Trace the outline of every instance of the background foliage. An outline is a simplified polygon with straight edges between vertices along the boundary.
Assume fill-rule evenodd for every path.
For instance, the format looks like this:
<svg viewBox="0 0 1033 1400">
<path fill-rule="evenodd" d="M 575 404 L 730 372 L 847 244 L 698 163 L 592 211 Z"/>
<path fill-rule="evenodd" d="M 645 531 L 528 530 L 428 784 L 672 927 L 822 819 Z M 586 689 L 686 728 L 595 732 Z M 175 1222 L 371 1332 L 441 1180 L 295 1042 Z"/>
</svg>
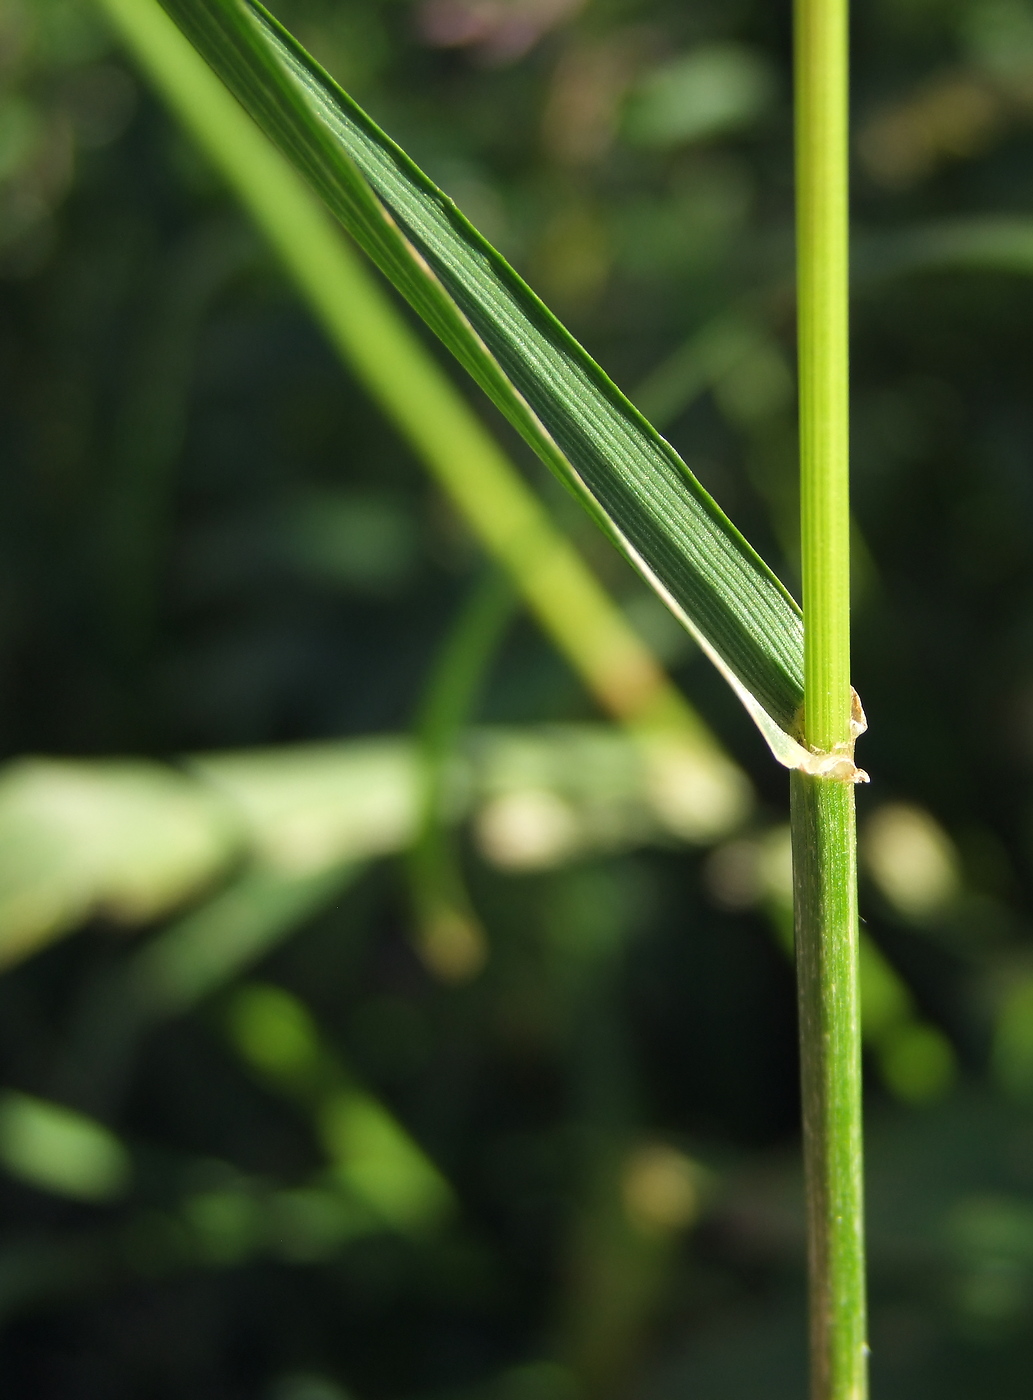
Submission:
<svg viewBox="0 0 1033 1400">
<path fill-rule="evenodd" d="M 256 235 L 114 46 L 86 0 L 20 0 L 0 15 L 1 711 L 8 766 L 0 780 L 1 1348 L 12 1394 L 70 1397 L 472 1398 L 799 1396 L 804 1374 L 794 997 L 785 944 L 786 782 L 719 677 L 486 408 L 488 420 L 754 785 L 756 806 L 689 823 L 526 618 L 500 604 L 473 731 L 457 743 L 447 785 L 474 919 L 457 964 L 422 942 L 403 853 L 420 818 L 411 730 L 444 644 L 485 577 L 479 550 L 394 432 L 341 371 Z M 872 724 L 860 756 L 874 783 L 861 793 L 874 1385 L 879 1397 L 1026 1396 L 1033 1373 L 1033 960 L 1030 956 L 1030 771 L 1033 764 L 1033 505 L 1030 326 L 1033 313 L 1033 9 L 1017 0 L 912 0 L 859 7 L 855 30 L 855 679 Z M 651 416 L 790 587 L 796 585 L 789 6 L 656 0 L 293 0 L 277 13 L 499 247 Z"/>
</svg>

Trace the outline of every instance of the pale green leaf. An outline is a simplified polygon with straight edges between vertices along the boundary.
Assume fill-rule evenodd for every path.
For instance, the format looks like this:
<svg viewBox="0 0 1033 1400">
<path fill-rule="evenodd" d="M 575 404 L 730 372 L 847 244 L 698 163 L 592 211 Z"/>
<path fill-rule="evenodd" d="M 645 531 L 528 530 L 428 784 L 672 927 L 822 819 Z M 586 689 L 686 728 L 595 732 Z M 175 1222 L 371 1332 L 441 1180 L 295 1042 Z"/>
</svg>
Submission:
<svg viewBox="0 0 1033 1400">
<path fill-rule="evenodd" d="M 129 1155 L 122 1143 L 102 1124 L 60 1104 L 5 1089 L 0 1095 L 0 1161 L 9 1173 L 41 1190 L 83 1201 L 104 1202 L 121 1194 L 129 1184 L 132 1169 Z"/>
</svg>

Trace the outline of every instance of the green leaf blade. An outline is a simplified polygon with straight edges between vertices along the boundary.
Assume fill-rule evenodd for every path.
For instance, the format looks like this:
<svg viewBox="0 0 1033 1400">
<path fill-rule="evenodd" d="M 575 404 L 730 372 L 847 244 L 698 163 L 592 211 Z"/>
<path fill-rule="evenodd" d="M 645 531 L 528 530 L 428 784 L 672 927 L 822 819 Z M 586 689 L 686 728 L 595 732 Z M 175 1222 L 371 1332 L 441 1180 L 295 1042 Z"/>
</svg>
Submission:
<svg viewBox="0 0 1033 1400">
<path fill-rule="evenodd" d="M 770 730 L 794 734 L 803 693 L 803 635 L 799 610 L 787 592 L 678 457 L 493 248 L 483 239 L 451 202 L 262 8 L 244 0 L 165 0 L 165 7 L 262 128 L 308 179 L 338 218 L 549 467 L 577 494 L 614 541 L 700 641 L 731 682 L 778 752 Z"/>
</svg>

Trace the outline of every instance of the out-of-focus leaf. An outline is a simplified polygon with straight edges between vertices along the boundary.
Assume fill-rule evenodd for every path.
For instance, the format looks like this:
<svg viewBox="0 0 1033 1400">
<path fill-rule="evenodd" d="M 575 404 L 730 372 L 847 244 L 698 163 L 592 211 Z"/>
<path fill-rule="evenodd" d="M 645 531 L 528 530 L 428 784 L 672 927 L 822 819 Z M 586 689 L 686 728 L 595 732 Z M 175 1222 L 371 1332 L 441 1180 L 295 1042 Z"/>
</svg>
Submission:
<svg viewBox="0 0 1033 1400">
<path fill-rule="evenodd" d="M 324 1143 L 343 1182 L 378 1212 L 387 1223 L 404 1232 L 419 1232 L 439 1225 L 455 1207 L 454 1197 L 446 1180 L 412 1138 L 373 1096 L 351 1087 L 330 1098 L 324 1107 L 320 1123 Z"/>
<path fill-rule="evenodd" d="M 487 958 L 487 938 L 465 884 L 459 852 L 445 827 L 447 787 L 452 760 L 464 726 L 469 724 L 490 667 L 514 614 L 516 598 L 505 576 L 494 568 L 478 581 L 462 608 L 432 668 L 415 727 L 423 774 L 418 825 L 407 866 L 417 928 L 418 948 L 427 966 L 445 980 L 461 981 L 477 974 Z"/>
<path fill-rule="evenodd" d="M 247 826 L 255 851 L 277 869 L 296 874 L 316 872 L 341 859 L 359 859 L 395 851 L 407 844 L 414 832 L 418 760 L 409 740 L 385 738 L 198 756 L 190 762 L 194 772 L 237 809 Z"/>
<path fill-rule="evenodd" d="M 1029 275 L 1033 270 L 1033 219 L 1021 216 L 991 216 L 959 217 L 907 227 L 903 231 L 880 235 L 859 236 L 855 241 L 852 275 L 855 282 L 876 281 L 910 272 L 962 269 L 1006 271 Z"/>
<path fill-rule="evenodd" d="M 961 894 L 958 854 L 948 835 L 928 812 L 912 804 L 892 803 L 881 806 L 866 820 L 860 849 L 869 871 L 885 898 L 902 917 L 917 924 L 943 914 Z"/>
<path fill-rule="evenodd" d="M 240 878 L 200 908 L 186 915 L 141 954 L 141 972 L 158 1004 L 189 1005 L 252 960 L 315 909 L 370 859 L 403 850 L 415 839 L 423 810 L 423 775 L 418 747 L 411 739 L 388 737 L 193 756 L 182 771 L 140 761 L 17 761 L 0 778 L 0 966 L 11 965 L 97 913 L 131 924 L 153 921 L 244 861 Z M 529 868 L 661 838 L 705 844 L 731 831 L 747 814 L 750 793 L 738 770 L 672 734 L 632 735 L 604 725 L 571 725 L 522 730 L 480 728 L 463 737 L 440 779 L 449 821 L 476 811 L 486 853 L 500 865 Z"/>
<path fill-rule="evenodd" d="M 486 727 L 472 730 L 459 744 L 444 782 L 449 815 L 455 821 L 469 811 L 545 793 L 547 801 L 563 809 L 572 845 L 556 851 L 546 865 L 594 850 L 620 848 L 661 837 L 705 844 L 732 830 L 748 810 L 748 793 L 724 767 L 711 767 L 707 755 L 667 734 L 632 739 L 613 727 L 585 724 L 513 729 Z M 202 756 L 191 760 L 192 770 L 218 790 L 239 814 L 259 855 L 277 870 L 298 874 L 319 870 L 335 860 L 359 860 L 403 849 L 416 837 L 423 787 L 418 751 L 409 740 L 384 738 Z"/>
<path fill-rule="evenodd" d="M 346 887 L 362 868 L 358 865 L 332 862 L 317 870 L 285 872 L 259 863 L 201 908 L 177 920 L 136 955 L 128 970 L 128 985 L 136 1017 L 157 1019 L 184 1013 L 256 962 Z"/>
<path fill-rule="evenodd" d="M 212 791 L 167 767 L 137 760 L 85 762 L 27 759 L 10 766 L 0 780 L 0 967 L 10 964 L 97 913 L 128 924 L 154 919 L 202 888 L 240 851 L 242 831 L 231 809 Z"/>
<path fill-rule="evenodd" d="M 666 147 L 701 140 L 744 127 L 760 115 L 770 103 L 774 93 L 774 77 L 766 57 L 740 44 L 709 44 L 672 59 L 648 73 L 633 92 L 626 115 L 625 130 L 630 140 L 640 145 Z"/>
<path fill-rule="evenodd" d="M 998 1008 L 994 1032 L 992 1064 L 998 1082 L 1007 1094 L 1021 1101 L 1033 1099 L 1033 979 L 1025 967 L 1013 974 L 1010 985 L 1005 991 Z"/>
<path fill-rule="evenodd" d="M 735 827 L 746 812 L 742 793 L 698 761 L 698 754 L 660 736 L 648 746 L 626 744 L 615 731 L 588 725 L 553 725 L 530 731 L 485 728 L 473 731 L 466 743 L 475 765 L 477 796 L 475 826 L 482 852 L 497 865 L 514 869 L 545 868 L 597 851 L 626 849 L 648 841 L 671 839 L 707 844 Z"/>
<path fill-rule="evenodd" d="M 237 1049 L 250 1064 L 279 1089 L 299 1098 L 315 1115 L 323 1143 L 340 1184 L 372 1210 L 379 1220 L 405 1233 L 436 1227 L 455 1210 L 456 1201 L 448 1183 L 412 1136 L 379 1099 L 360 1084 L 323 1037 L 316 1022 L 302 1002 L 281 987 L 253 983 L 238 990 L 231 1004 L 228 1030 Z"/>
<path fill-rule="evenodd" d="M 652 370 L 636 389 L 634 398 L 648 418 L 662 426 L 672 421 L 701 393 L 768 349 L 771 336 L 759 319 L 733 310 L 717 316 Z"/>
<path fill-rule="evenodd" d="M 131 1168 L 128 1153 L 116 1136 L 101 1124 L 62 1105 L 12 1091 L 0 1093 L 0 1161 L 9 1172 L 39 1189 L 87 1201 L 105 1201 L 121 1194 L 129 1182 Z"/>
</svg>

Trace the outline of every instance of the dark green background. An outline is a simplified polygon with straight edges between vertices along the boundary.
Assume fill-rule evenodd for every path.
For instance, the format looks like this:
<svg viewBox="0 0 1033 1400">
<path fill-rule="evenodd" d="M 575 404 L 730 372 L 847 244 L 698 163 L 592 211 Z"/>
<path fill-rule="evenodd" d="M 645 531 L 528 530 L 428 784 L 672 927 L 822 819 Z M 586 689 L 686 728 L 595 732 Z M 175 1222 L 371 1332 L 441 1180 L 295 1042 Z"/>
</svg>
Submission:
<svg viewBox="0 0 1033 1400">
<path fill-rule="evenodd" d="M 466 871 L 494 950 L 485 974 L 466 987 L 442 987 L 419 964 L 398 866 L 380 863 L 257 970 L 306 1001 L 330 1043 L 387 1102 L 455 1185 L 461 1217 L 427 1239 L 374 1233 L 312 1263 L 190 1257 L 147 1267 L 116 1244 L 146 1213 L 172 1208 L 186 1159 L 288 1184 L 317 1169 L 320 1151 L 305 1115 L 261 1083 L 227 1044 L 219 1004 L 205 1006 L 91 1072 L 90 990 L 125 953 L 127 939 L 100 921 L 0 978 L 0 1083 L 97 1113 L 129 1142 L 142 1163 L 137 1190 L 111 1207 L 78 1205 L 0 1176 L 0 1360 L 7 1394 L 49 1400 L 495 1398 L 701 1400 L 802 1396 L 806 1387 L 792 972 L 762 911 L 720 909 L 704 853 L 644 850 L 522 877 L 493 871 L 470 847 Z M 437 650 L 483 566 L 477 549 L 394 432 L 344 373 L 235 206 L 109 40 L 86 0 L 9 0 L 0 14 L 0 726 L 4 755 L 151 755 L 403 731 L 412 721 Z M 933 229 L 955 218 L 1029 218 L 1033 244 L 1033 7 L 1016 0 L 873 0 L 856 14 L 853 383 L 856 524 L 855 681 L 872 724 L 859 755 L 874 781 L 858 794 L 861 822 L 889 800 L 920 804 L 955 842 L 964 890 L 942 917 L 911 924 L 866 880 L 865 923 L 957 1060 L 952 1086 L 916 1104 L 896 1095 L 872 1063 L 868 1086 L 874 1394 L 881 1400 L 1018 1400 L 1033 1389 L 1033 1115 L 993 1049 L 998 1013 L 1033 968 L 1029 914 L 1033 703 L 1033 267 L 932 267 Z M 667 430 L 686 460 L 795 591 L 791 131 L 788 4 L 596 0 L 566 17 L 510 0 L 528 42 L 506 49 L 498 8 L 385 0 L 293 0 L 276 12 L 496 243 L 626 390 L 727 307 L 749 299 L 770 334 L 765 360 L 698 398 Z M 701 1221 L 671 1244 L 646 1303 L 597 1328 L 628 1336 L 619 1365 L 576 1351 L 577 1252 L 609 1130 L 673 1142 L 712 1174 Z M 621 562 L 515 445 L 527 471 L 763 794 L 756 829 L 786 821 L 787 783 L 716 674 L 646 601 Z M 670 57 L 727 41 L 767 73 L 769 99 L 737 127 L 643 144 L 635 138 L 635 92 Z M 517 617 L 495 657 L 477 718 L 518 724 L 597 717 L 580 687 L 527 618 Z M 484 41 L 443 49 L 427 39 L 432 19 L 466 14 Z"/>
</svg>

